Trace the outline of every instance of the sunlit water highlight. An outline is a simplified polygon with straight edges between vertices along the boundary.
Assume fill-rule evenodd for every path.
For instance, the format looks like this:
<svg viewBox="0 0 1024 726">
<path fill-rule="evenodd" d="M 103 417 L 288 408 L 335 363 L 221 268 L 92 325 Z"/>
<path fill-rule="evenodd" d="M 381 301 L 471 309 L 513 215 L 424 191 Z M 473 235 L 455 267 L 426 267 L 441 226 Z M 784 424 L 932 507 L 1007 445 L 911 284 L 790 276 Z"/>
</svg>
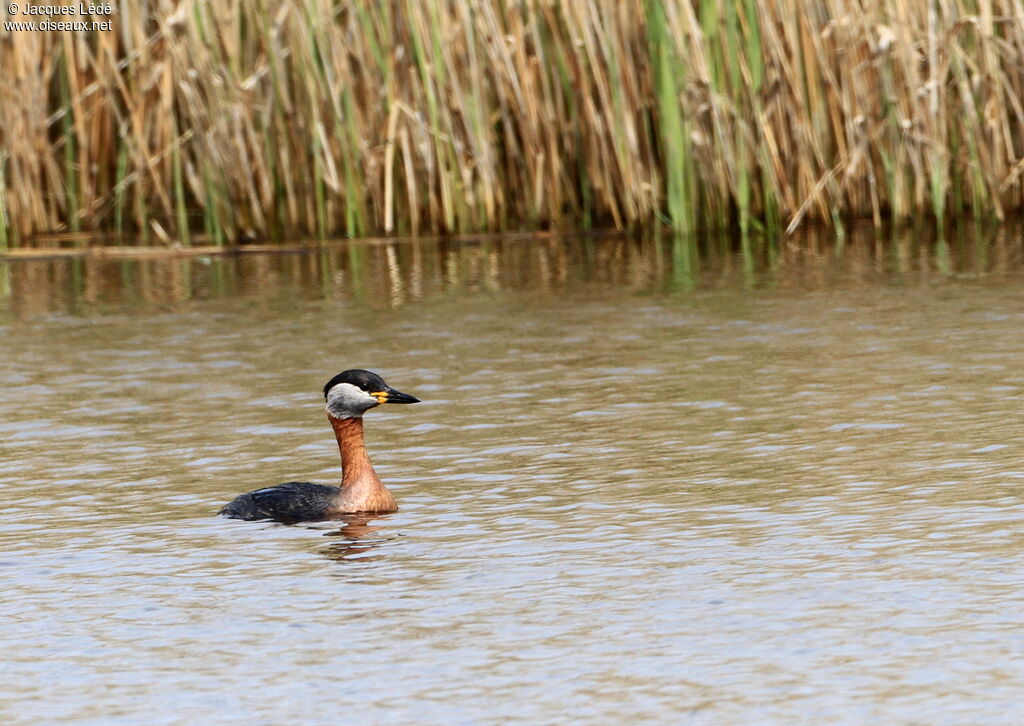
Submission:
<svg viewBox="0 0 1024 726">
<path fill-rule="evenodd" d="M 4 723 L 577 723 L 1019 723 L 1024 666 L 1019 607 L 1024 591 L 1020 398 L 1024 387 L 1021 240 L 1008 236 L 944 246 L 907 239 L 757 248 L 744 253 L 612 238 L 369 246 L 282 256 L 125 262 L 86 260 L 0 263 L 4 295 L 0 309 L 0 492 L 2 496 L 0 632 L 6 648 L 0 711 Z M 288 479 L 337 480 L 337 454 L 317 390 L 335 371 L 369 366 L 425 403 L 370 412 L 366 429 L 374 463 L 399 500 L 401 512 L 376 519 L 294 526 L 219 520 L 211 513 L 238 492 Z"/>
</svg>

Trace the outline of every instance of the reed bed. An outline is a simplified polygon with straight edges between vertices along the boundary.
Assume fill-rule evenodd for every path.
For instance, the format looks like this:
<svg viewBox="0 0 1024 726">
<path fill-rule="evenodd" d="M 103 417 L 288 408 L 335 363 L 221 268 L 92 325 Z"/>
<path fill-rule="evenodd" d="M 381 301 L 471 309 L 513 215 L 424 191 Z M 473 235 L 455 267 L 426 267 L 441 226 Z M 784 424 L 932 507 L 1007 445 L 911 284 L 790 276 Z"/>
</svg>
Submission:
<svg viewBox="0 0 1024 726">
<path fill-rule="evenodd" d="M 666 223 L 681 231 L 711 228 L 781 231 L 812 219 L 836 225 L 849 218 L 897 219 L 959 215 L 1000 218 L 1024 204 L 1024 3 L 1020 0 L 589 0 L 498 0 L 378 1 L 156 0 L 116 5 L 111 32 L 0 32 L 0 246 L 25 246 L 41 231 L 99 231 L 154 244 L 234 241 L 241 233 L 285 237 L 637 226 Z"/>
</svg>

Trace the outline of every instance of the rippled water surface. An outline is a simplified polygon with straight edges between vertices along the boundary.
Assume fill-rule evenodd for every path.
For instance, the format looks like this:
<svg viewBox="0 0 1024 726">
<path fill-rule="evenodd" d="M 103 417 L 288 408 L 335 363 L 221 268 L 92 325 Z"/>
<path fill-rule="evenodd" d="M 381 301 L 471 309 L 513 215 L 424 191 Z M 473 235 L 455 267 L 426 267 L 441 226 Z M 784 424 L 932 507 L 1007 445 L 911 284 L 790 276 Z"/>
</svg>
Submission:
<svg viewBox="0 0 1024 726">
<path fill-rule="evenodd" d="M 1024 719 L 1024 529 L 1021 395 L 1024 388 L 1024 268 L 1021 237 L 1001 232 L 946 245 L 907 237 L 734 246 L 596 237 L 342 245 L 288 254 L 130 261 L 104 258 L 0 261 L 0 576 L 0 640 L 5 647 L 0 709 L 3 723 L 226 724 L 414 723 L 1011 724 Z M 370 367 L 424 404 L 371 411 L 366 420 L 370 452 L 402 511 L 375 519 L 293 526 L 220 520 L 216 508 L 239 492 L 289 479 L 338 481 L 337 453 L 318 390 L 329 376 L 347 367 Z"/>
</svg>

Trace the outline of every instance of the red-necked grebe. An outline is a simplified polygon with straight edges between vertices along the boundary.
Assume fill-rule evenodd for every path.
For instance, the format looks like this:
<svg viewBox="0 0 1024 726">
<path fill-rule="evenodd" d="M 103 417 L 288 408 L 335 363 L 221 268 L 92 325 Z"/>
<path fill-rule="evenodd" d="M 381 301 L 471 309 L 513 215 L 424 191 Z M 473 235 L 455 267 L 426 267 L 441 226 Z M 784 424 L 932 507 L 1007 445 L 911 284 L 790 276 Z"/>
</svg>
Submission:
<svg viewBox="0 0 1024 726">
<path fill-rule="evenodd" d="M 362 416 L 366 411 L 384 403 L 418 403 L 420 399 L 394 390 L 377 374 L 366 370 L 357 369 L 341 372 L 326 383 L 324 390 L 328 418 L 334 430 L 341 453 L 342 479 L 340 487 L 306 482 L 289 482 L 240 495 L 218 512 L 230 518 L 249 520 L 270 519 L 287 523 L 330 519 L 345 514 L 363 512 L 395 512 L 398 508 L 394 499 L 374 471 L 364 445 Z"/>
</svg>

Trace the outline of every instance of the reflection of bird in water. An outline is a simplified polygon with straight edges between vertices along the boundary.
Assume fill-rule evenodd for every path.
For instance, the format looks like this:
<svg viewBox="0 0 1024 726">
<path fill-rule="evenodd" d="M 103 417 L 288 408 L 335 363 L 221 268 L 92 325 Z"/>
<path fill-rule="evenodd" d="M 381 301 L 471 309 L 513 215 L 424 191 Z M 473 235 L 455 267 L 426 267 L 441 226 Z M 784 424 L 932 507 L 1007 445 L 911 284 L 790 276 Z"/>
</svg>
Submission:
<svg viewBox="0 0 1024 726">
<path fill-rule="evenodd" d="M 374 471 L 364 445 L 362 416 L 366 411 L 383 403 L 418 403 L 419 399 L 397 391 L 388 386 L 380 376 L 370 371 L 357 369 L 345 371 L 333 377 L 324 387 L 327 413 L 339 445 L 342 463 L 342 481 L 340 487 L 304 482 L 289 482 L 240 495 L 220 510 L 220 514 L 232 518 L 248 520 L 271 519 L 286 523 L 331 519 L 347 513 L 397 511 L 395 500 Z"/>
<path fill-rule="evenodd" d="M 396 539 L 396 535 L 384 536 L 385 527 L 368 524 L 381 516 L 373 513 L 345 514 L 338 518 L 345 524 L 339 529 L 326 532 L 325 536 L 340 539 L 320 549 L 319 553 L 328 558 L 339 562 L 354 561 L 364 562 L 380 558 L 383 555 L 369 555 L 370 552 L 386 542 Z"/>
</svg>

